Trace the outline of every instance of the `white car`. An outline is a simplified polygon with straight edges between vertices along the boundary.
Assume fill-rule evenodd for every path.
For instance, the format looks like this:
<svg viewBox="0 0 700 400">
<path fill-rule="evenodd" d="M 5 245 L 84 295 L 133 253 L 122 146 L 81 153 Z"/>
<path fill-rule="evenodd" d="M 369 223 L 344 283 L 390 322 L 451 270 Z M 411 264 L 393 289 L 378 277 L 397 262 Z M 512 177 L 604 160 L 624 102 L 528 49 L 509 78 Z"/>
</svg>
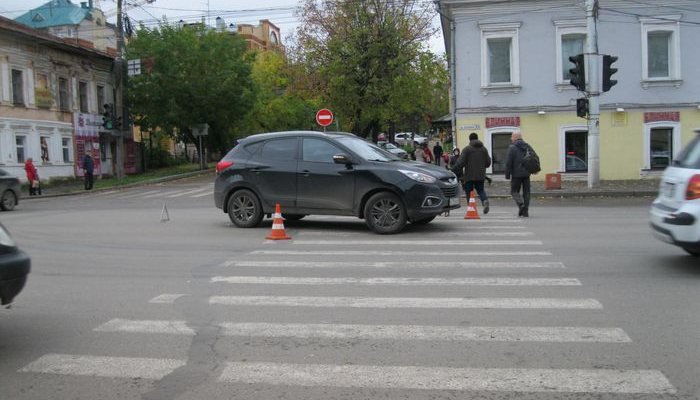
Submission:
<svg viewBox="0 0 700 400">
<path fill-rule="evenodd" d="M 653 203 L 650 210 L 650 222 L 653 235 L 663 241 L 680 247 L 690 254 L 696 257 L 700 256 L 700 130 L 696 130 L 697 135 L 664 172 L 660 185 L 659 194 Z"/>
<path fill-rule="evenodd" d="M 378 142 L 377 144 L 382 148 L 400 158 L 404 159 L 408 159 L 408 156 L 407 152 L 400 148 L 390 143 L 386 142 Z"/>
<path fill-rule="evenodd" d="M 409 132 L 401 132 L 394 135 L 395 142 L 401 145 L 404 145 L 408 143 L 417 142 L 418 144 L 422 144 L 426 142 L 428 138 Z"/>
</svg>

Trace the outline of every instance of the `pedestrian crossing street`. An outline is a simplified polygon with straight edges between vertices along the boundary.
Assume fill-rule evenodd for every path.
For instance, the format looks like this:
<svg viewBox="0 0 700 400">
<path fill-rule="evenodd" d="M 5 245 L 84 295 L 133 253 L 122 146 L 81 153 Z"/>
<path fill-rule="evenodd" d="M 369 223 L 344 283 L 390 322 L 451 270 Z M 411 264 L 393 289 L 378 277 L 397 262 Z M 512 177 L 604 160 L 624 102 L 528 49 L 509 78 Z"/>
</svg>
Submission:
<svg viewBox="0 0 700 400">
<path fill-rule="evenodd" d="M 92 196 L 105 199 L 124 200 L 157 199 L 175 199 L 188 198 L 195 199 L 204 198 L 209 196 L 213 197 L 214 183 L 207 183 L 195 188 L 191 186 L 176 188 L 178 187 L 168 186 L 163 184 L 153 185 L 144 188 L 140 188 L 119 190 L 113 190 L 101 192 L 91 193 Z"/>
<path fill-rule="evenodd" d="M 153 293 L 143 304 L 153 319 L 137 319 L 122 315 L 95 324 L 94 335 L 121 335 L 142 341 L 145 336 L 194 338 L 205 330 L 217 332 L 217 342 L 234 349 L 220 354 L 211 369 L 209 384 L 232 388 L 224 398 L 233 398 L 241 390 L 241 398 L 269 398 L 247 390 L 267 390 L 268 396 L 290 398 L 288 388 L 296 388 L 296 399 L 312 398 L 311 389 L 323 388 L 323 398 L 332 398 L 335 389 L 352 398 L 378 397 L 424 398 L 434 391 L 457 391 L 455 398 L 468 398 L 478 392 L 483 399 L 501 395 L 550 394 L 552 398 L 585 399 L 604 394 L 616 398 L 667 398 L 677 390 L 661 369 L 641 368 L 623 358 L 635 348 L 634 336 L 617 326 L 604 326 L 605 303 L 587 295 L 586 281 L 572 277 L 573 272 L 530 230 L 529 222 L 497 211 L 477 221 L 466 221 L 460 216 L 441 217 L 425 228 L 398 235 L 380 236 L 362 230 L 309 227 L 298 223 L 286 230 L 294 240 L 275 242 L 261 240 L 259 247 L 222 262 L 201 283 L 208 293 Z M 195 361 L 163 354 L 163 358 L 134 357 L 123 354 L 46 353 L 20 369 L 19 373 L 79 377 L 101 377 L 119 380 L 140 379 L 159 381 Z M 201 302 L 212 314 L 196 322 L 183 319 L 162 319 L 157 316 L 188 302 Z M 513 363 L 507 357 L 525 348 Z M 587 356 L 566 358 L 578 350 Z M 334 217 L 308 217 L 326 221 Z"/>
</svg>

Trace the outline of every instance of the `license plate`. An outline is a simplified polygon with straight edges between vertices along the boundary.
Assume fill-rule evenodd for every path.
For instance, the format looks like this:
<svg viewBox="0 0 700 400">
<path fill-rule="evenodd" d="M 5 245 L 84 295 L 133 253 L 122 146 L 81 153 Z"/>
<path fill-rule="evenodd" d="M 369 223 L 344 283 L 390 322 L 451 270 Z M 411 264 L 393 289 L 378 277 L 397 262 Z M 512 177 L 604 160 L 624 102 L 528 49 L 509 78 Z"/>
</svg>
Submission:
<svg viewBox="0 0 700 400">
<path fill-rule="evenodd" d="M 453 198 L 448 198 L 448 206 L 458 205 L 460 201 L 459 197 L 451 197 Z"/>
<path fill-rule="evenodd" d="M 675 185 L 674 183 L 666 182 L 663 187 L 663 196 L 668 198 L 672 198 L 674 197 Z"/>
</svg>

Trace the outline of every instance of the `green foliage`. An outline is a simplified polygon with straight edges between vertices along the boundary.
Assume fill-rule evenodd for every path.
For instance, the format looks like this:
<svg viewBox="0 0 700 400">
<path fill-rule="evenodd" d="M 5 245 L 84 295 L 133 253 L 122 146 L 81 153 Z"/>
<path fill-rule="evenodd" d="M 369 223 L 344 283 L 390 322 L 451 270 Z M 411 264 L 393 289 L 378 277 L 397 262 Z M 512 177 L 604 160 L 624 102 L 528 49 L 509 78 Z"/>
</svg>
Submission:
<svg viewBox="0 0 700 400">
<path fill-rule="evenodd" d="M 303 23 L 297 32 L 296 60 L 304 65 L 308 73 L 317 75 L 322 82 L 316 86 L 330 107 L 340 116 L 344 128 L 364 137 L 389 129 L 422 130 L 427 124 L 427 116 L 447 112 L 447 75 L 445 62 L 424 49 L 424 44 L 435 31 L 431 24 L 432 13 L 427 3 L 414 0 L 326 0 L 320 1 L 306 0 L 302 8 Z"/>
<path fill-rule="evenodd" d="M 252 59 L 247 52 L 245 41 L 235 35 L 199 28 L 179 28 L 163 24 L 157 28 L 141 28 L 127 47 L 127 59 L 153 60 L 151 71 L 142 67 L 142 75 L 129 78 L 128 94 L 132 117 L 137 125 L 148 131 L 159 130 L 184 134 L 191 143 L 194 139 L 189 133 L 189 127 L 199 123 L 209 123 L 209 136 L 204 139 L 209 149 L 224 152 L 228 150 L 233 139 L 235 129 L 248 114 L 255 100 L 255 89 L 251 79 Z"/>
</svg>

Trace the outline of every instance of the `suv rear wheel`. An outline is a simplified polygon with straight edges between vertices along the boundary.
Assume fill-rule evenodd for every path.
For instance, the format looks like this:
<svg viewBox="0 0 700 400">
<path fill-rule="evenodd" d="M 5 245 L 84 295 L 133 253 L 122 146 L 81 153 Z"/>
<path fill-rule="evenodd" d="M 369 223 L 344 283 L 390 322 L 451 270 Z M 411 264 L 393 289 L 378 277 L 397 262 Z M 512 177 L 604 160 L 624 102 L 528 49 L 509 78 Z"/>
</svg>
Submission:
<svg viewBox="0 0 700 400">
<path fill-rule="evenodd" d="M 374 194 L 365 204 L 364 215 L 368 227 L 373 231 L 379 234 L 391 234 L 396 233 L 402 230 L 406 224 L 407 218 L 405 206 L 397 196 L 391 193 L 385 192 Z"/>
<path fill-rule="evenodd" d="M 257 226 L 262 221 L 263 215 L 262 208 L 260 202 L 255 194 L 249 190 L 245 189 L 239 189 L 233 193 L 229 199 L 228 206 L 227 208 L 229 217 L 233 224 L 241 228 L 248 228 Z"/>
</svg>

